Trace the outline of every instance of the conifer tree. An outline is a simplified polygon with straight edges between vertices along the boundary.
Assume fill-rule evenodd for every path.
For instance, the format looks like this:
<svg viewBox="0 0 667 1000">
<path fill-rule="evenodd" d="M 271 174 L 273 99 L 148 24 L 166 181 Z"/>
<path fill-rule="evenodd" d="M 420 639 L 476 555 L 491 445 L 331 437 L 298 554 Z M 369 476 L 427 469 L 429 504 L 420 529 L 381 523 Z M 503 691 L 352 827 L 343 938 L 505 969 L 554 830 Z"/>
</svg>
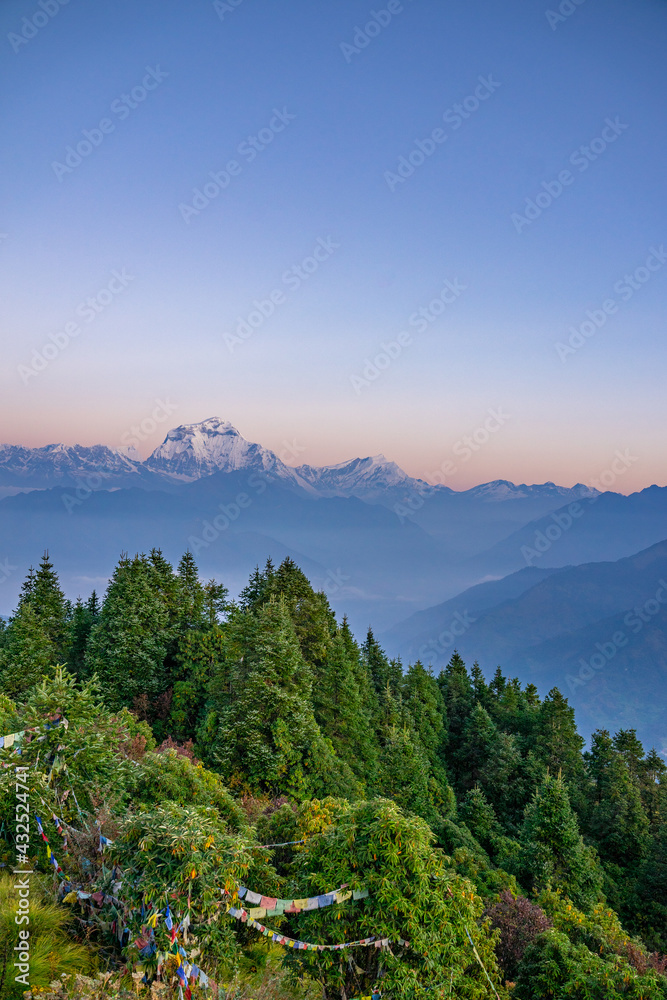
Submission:
<svg viewBox="0 0 667 1000">
<path fill-rule="evenodd" d="M 5 633 L 3 646 L 0 650 L 0 690 L 13 698 L 23 695 L 34 687 L 45 674 L 52 672 L 57 663 L 57 649 L 36 612 L 32 601 L 25 601 L 20 604 Z"/>
<path fill-rule="evenodd" d="M 380 702 L 386 699 L 388 692 L 395 697 L 400 690 L 402 681 L 402 668 L 399 660 L 389 660 L 374 636 L 372 629 L 369 627 L 365 641 L 361 648 L 376 694 Z"/>
<path fill-rule="evenodd" d="M 330 740 L 338 757 L 347 763 L 359 781 L 365 786 L 369 782 L 374 783 L 377 777 L 378 747 L 369 710 L 363 702 L 357 679 L 358 669 L 341 634 L 337 633 L 330 642 L 324 662 L 316 668 L 313 689 L 313 705 L 316 719 L 324 735 Z"/>
<path fill-rule="evenodd" d="M 192 554 L 189 550 L 184 553 L 179 563 L 176 578 L 175 596 L 176 612 L 176 624 L 179 637 L 183 637 L 191 630 L 205 627 L 205 621 L 204 602 L 205 598 L 204 589 L 200 581 L 197 566 Z"/>
<path fill-rule="evenodd" d="M 591 750 L 586 755 L 589 775 L 593 782 L 593 789 L 586 819 L 586 830 L 594 838 L 602 859 L 622 866 L 638 862 L 646 853 L 649 837 L 649 821 L 642 803 L 638 778 L 633 778 L 625 759 L 615 746 L 607 730 L 598 730 L 592 735 Z"/>
<path fill-rule="evenodd" d="M 429 764 L 429 780 L 431 800 L 436 812 L 447 816 L 455 807 L 455 798 L 449 783 L 446 770 L 446 749 L 447 743 L 446 712 L 441 691 L 430 669 L 426 670 L 419 660 L 414 665 L 410 666 L 404 678 L 402 687 L 404 704 L 413 721 L 413 737 L 424 751 Z"/>
<path fill-rule="evenodd" d="M 69 629 L 70 635 L 68 646 L 68 652 L 67 665 L 71 672 L 80 677 L 85 677 L 85 661 L 87 645 L 96 617 L 90 606 L 90 600 L 85 603 L 79 598 L 73 608 Z"/>
<path fill-rule="evenodd" d="M 448 768 L 452 774 L 455 767 L 454 757 L 463 737 L 463 732 L 475 702 L 473 687 L 464 662 L 457 651 L 454 651 L 449 663 L 439 677 L 438 682 L 442 692 L 446 711 L 446 719 L 448 731 Z"/>
<path fill-rule="evenodd" d="M 170 646 L 169 613 L 161 594 L 155 590 L 156 571 L 145 556 L 136 556 L 132 559 L 122 556 L 115 570 L 107 591 L 99 617 L 91 632 L 86 658 L 86 670 L 89 675 L 97 673 L 103 684 L 108 704 L 112 707 L 132 706 L 137 698 L 144 697 L 149 703 L 166 688 L 164 669 L 164 661 Z"/>
<path fill-rule="evenodd" d="M 589 909 L 599 898 L 603 876 L 595 852 L 584 844 L 575 815 L 571 807 L 566 786 L 561 776 L 547 774 L 526 809 L 520 838 L 522 849 L 520 864 L 520 875 L 526 887 L 538 892 L 549 886 L 560 890 L 582 909 Z"/>
<path fill-rule="evenodd" d="M 472 684 L 475 701 L 488 710 L 491 704 L 492 698 L 490 690 L 485 679 L 479 663 L 475 660 L 471 672 Z"/>
<path fill-rule="evenodd" d="M 532 747 L 535 757 L 545 770 L 549 770 L 553 774 L 561 773 L 567 784 L 571 803 L 579 816 L 583 814 L 585 807 L 586 781 L 585 767 L 582 755 L 584 741 L 577 731 L 574 710 L 557 688 L 552 688 L 546 697 L 539 710 L 535 724 L 535 733 Z"/>
<path fill-rule="evenodd" d="M 22 588 L 19 601 L 19 609 L 29 602 L 49 641 L 53 644 L 55 655 L 60 663 L 66 660 L 69 635 L 68 625 L 71 612 L 71 607 L 60 586 L 58 576 L 46 550 L 41 560 L 36 574 L 31 568 Z"/>
<path fill-rule="evenodd" d="M 335 757 L 331 744 L 322 734 L 314 717 L 311 702 L 312 674 L 302 656 L 292 621 L 284 601 L 270 601 L 255 612 L 241 613 L 230 623 L 230 656 L 235 648 L 244 648 L 240 659 L 222 666 L 224 678 L 214 678 L 212 684 L 212 708 L 199 734 L 199 745 L 208 758 L 213 761 L 231 786 L 279 793 L 288 791 L 297 798 L 336 793 L 347 795 L 357 792 L 358 786 L 349 768 Z"/>
<path fill-rule="evenodd" d="M 655 748 L 652 748 L 641 763 L 640 774 L 640 788 L 642 799 L 649 821 L 651 833 L 655 834 L 663 819 L 667 822 L 667 765 Z"/>
<path fill-rule="evenodd" d="M 467 721 L 460 746 L 456 754 L 457 785 L 463 793 L 479 784 L 499 815 L 507 821 L 518 819 L 518 812 L 522 808 L 524 791 L 521 775 L 521 758 L 514 737 L 500 731 L 482 705 L 476 705 Z"/>
<path fill-rule="evenodd" d="M 475 785 L 466 794 L 458 810 L 458 817 L 468 828 L 484 849 L 493 854 L 494 846 L 503 834 L 503 829 L 492 806 L 487 799 L 479 785 Z"/>
</svg>

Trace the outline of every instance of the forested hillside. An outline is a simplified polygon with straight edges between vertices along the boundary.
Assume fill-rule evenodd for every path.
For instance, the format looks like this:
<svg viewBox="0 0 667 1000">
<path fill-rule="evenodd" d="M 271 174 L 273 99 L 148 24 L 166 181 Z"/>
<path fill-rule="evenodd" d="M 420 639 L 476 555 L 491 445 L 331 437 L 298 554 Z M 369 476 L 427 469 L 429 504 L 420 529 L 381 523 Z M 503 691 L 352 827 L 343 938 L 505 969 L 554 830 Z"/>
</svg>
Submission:
<svg viewBox="0 0 667 1000">
<path fill-rule="evenodd" d="M 667 978 L 667 767 L 658 752 L 642 746 L 633 730 L 594 733 L 589 750 L 578 734 L 573 711 L 557 688 L 543 693 L 497 671 L 489 683 L 477 663 L 466 665 L 456 652 L 438 677 L 426 665 L 388 659 L 370 629 L 361 645 L 291 559 L 256 570 L 235 603 L 220 582 L 203 582 L 190 552 L 174 568 L 155 550 L 119 560 L 103 600 L 96 593 L 73 605 L 66 600 L 48 555 L 27 575 L 14 616 L 0 630 L 0 848 L 7 870 L 30 866 L 32 887 L 30 996 L 57 997 L 217 995 L 238 998 L 354 998 L 379 993 L 386 998 L 666 998 Z M 0 997 L 23 997 L 13 964 L 19 938 L 12 875 L 0 882 Z M 31 816 L 29 836 L 16 834 L 16 795 L 26 794 Z"/>
</svg>

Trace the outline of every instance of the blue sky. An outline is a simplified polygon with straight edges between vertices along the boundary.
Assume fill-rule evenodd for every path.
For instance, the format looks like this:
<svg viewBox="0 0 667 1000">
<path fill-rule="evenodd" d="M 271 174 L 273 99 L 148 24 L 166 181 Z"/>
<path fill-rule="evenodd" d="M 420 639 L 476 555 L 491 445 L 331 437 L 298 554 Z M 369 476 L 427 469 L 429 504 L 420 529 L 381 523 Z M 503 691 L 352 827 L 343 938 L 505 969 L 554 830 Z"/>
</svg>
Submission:
<svg viewBox="0 0 667 1000">
<path fill-rule="evenodd" d="M 125 431 L 168 398 L 173 414 L 142 445 L 146 454 L 173 425 L 218 415 L 278 452 L 297 440 L 298 462 L 327 463 L 381 451 L 414 474 L 428 478 L 450 457 L 457 441 L 483 427 L 491 409 L 501 407 L 508 418 L 447 481 L 456 489 L 491 479 L 589 481 L 611 466 L 618 449 L 634 459 L 612 487 L 624 493 L 665 479 L 664 394 L 667 211 L 664 192 L 666 4 L 657 0 L 565 0 L 560 5 L 539 0 L 368 3 L 355 0 L 197 2 L 80 0 L 7 0 L 0 9 L 2 107 L 6 134 L 0 243 L 4 354 L 0 383 L 1 440 L 34 445 L 55 441 L 119 444 Z M 210 179 L 234 162 L 223 191 Z"/>
</svg>

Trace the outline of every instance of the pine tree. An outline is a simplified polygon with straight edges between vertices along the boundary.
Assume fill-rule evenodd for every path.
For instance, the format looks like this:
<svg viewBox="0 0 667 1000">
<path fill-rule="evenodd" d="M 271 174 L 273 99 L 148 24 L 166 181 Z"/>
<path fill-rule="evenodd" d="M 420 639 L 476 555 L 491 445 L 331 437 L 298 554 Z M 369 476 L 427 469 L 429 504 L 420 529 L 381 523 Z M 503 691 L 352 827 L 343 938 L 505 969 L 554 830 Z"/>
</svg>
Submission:
<svg viewBox="0 0 667 1000">
<path fill-rule="evenodd" d="M 363 700 L 357 681 L 358 668 L 341 634 L 337 632 L 330 644 L 324 661 L 315 671 L 313 694 L 313 705 L 316 719 L 324 735 L 330 740 L 338 757 L 347 763 L 359 781 L 365 786 L 374 783 L 377 777 L 378 755 L 379 750 L 369 711 Z"/>
<path fill-rule="evenodd" d="M 31 568 L 22 588 L 19 600 L 19 609 L 29 602 L 34 612 L 48 638 L 53 645 L 58 663 L 66 660 L 69 635 L 69 621 L 71 614 L 71 607 L 60 586 L 58 577 L 46 551 L 41 560 L 36 574 Z"/>
<path fill-rule="evenodd" d="M 118 563 L 107 591 L 99 617 L 91 632 L 86 658 L 87 674 L 97 673 L 102 683 L 108 704 L 114 708 L 133 706 L 140 697 L 149 708 L 156 697 L 166 689 L 164 663 L 170 645 L 169 612 L 160 593 L 155 590 L 156 573 L 154 568 L 144 556 L 135 556 L 132 560 L 123 555 Z"/>
<path fill-rule="evenodd" d="M 239 613 L 230 623 L 230 657 L 234 659 L 234 650 L 244 650 L 235 662 L 222 664 L 223 677 L 212 680 L 212 707 L 199 736 L 199 746 L 220 770 L 230 785 L 278 794 L 288 792 L 299 799 L 317 795 L 354 793 L 358 786 L 349 768 L 335 757 L 330 743 L 322 734 L 314 717 L 311 702 L 312 673 L 302 657 L 294 626 L 284 601 L 271 601 L 253 613 Z"/>
<path fill-rule="evenodd" d="M 514 736 L 501 732 L 481 705 L 476 705 L 466 724 L 461 744 L 456 754 L 457 787 L 464 792 L 479 784 L 499 816 L 510 822 L 519 818 L 519 811 L 523 804 L 524 789 L 521 774 L 521 759 Z"/>
<path fill-rule="evenodd" d="M 575 815 L 571 807 L 566 786 L 560 775 L 556 778 L 547 774 L 526 809 L 521 836 L 522 853 L 520 862 L 523 884 L 537 893 L 548 886 L 559 889 L 582 909 L 587 909 L 599 898 L 603 875 L 595 852 L 584 844 Z"/>
<path fill-rule="evenodd" d="M 25 694 L 33 688 L 45 674 L 52 672 L 57 663 L 57 650 L 35 610 L 32 601 L 24 601 L 20 605 L 15 615 L 11 620 L 5 634 L 3 646 L 0 650 L 0 690 L 11 697 L 16 698 Z"/>
<path fill-rule="evenodd" d="M 386 699 L 388 693 L 395 695 L 400 691 L 402 680 L 402 668 L 399 660 L 389 660 L 375 638 L 372 629 L 369 627 L 365 641 L 361 648 L 377 697 L 380 702 Z"/>
<path fill-rule="evenodd" d="M 622 754 L 616 748 L 607 730 L 598 730 L 592 735 L 591 750 L 586 755 L 589 776 L 594 784 L 586 817 L 586 830 L 595 841 L 602 859 L 623 866 L 636 863 L 645 855 L 649 841 L 649 821 L 642 803 L 638 777 L 634 779 Z"/>
<path fill-rule="evenodd" d="M 442 692 L 446 711 L 446 717 L 448 732 L 448 768 L 451 776 L 454 772 L 457 752 L 462 741 L 464 729 L 475 703 L 473 687 L 464 662 L 456 650 L 445 669 L 438 678 L 438 683 Z"/>
</svg>

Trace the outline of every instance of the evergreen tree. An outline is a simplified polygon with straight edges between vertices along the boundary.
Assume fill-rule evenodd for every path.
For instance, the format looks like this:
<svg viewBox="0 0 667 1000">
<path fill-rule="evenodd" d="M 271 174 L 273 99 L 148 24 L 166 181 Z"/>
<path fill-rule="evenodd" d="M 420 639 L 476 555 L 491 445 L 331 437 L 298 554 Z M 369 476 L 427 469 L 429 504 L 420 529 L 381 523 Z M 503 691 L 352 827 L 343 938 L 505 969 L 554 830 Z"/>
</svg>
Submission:
<svg viewBox="0 0 667 1000">
<path fill-rule="evenodd" d="M 23 601 L 8 626 L 0 653 L 0 689 L 6 694 L 13 698 L 23 695 L 30 690 L 41 680 L 42 676 L 52 671 L 57 663 L 57 652 L 56 647 L 46 630 L 31 601 Z"/>
<path fill-rule="evenodd" d="M 448 780 L 446 769 L 446 746 L 447 742 L 446 713 L 444 702 L 439 686 L 430 669 L 426 670 L 419 660 L 408 669 L 403 681 L 403 699 L 405 707 L 413 721 L 413 737 L 425 753 L 429 766 L 429 776 L 430 799 L 435 811 L 445 817 L 455 810 L 455 797 Z"/>
<path fill-rule="evenodd" d="M 447 731 L 445 706 L 441 691 L 430 669 L 426 670 L 419 660 L 410 666 L 403 679 L 402 689 L 404 702 L 414 721 L 416 735 L 427 754 L 431 767 L 435 771 L 442 770 L 444 766 Z"/>
<path fill-rule="evenodd" d="M 577 731 L 574 711 L 557 688 L 552 688 L 539 709 L 535 723 L 535 733 L 533 741 L 533 753 L 544 769 L 554 774 L 561 773 L 567 785 L 571 803 L 580 817 L 585 810 L 586 780 L 585 766 L 582 756 L 584 741 Z"/>
<path fill-rule="evenodd" d="M 507 681 L 503 674 L 500 666 L 497 666 L 494 676 L 489 686 L 489 689 L 492 695 L 498 700 L 500 699 L 506 687 Z"/>
<path fill-rule="evenodd" d="M 31 567 L 27 578 L 23 585 L 19 601 L 19 609 L 29 602 L 44 632 L 53 645 L 56 657 L 59 662 L 64 662 L 67 656 L 69 633 L 68 625 L 71 613 L 71 607 L 60 586 L 58 577 L 46 551 L 41 560 L 36 574 Z"/>
<path fill-rule="evenodd" d="M 263 572 L 256 566 L 254 571 L 251 575 L 249 582 L 239 595 L 238 603 L 240 608 L 245 611 L 255 610 L 262 604 L 269 593 L 272 579 L 275 571 L 271 560 L 269 559 Z"/>
<path fill-rule="evenodd" d="M 97 673 L 103 684 L 106 700 L 111 707 L 132 706 L 141 697 L 149 709 L 156 697 L 165 690 L 164 661 L 170 646 L 169 612 L 161 595 L 155 588 L 156 574 L 154 566 L 143 556 L 135 556 L 132 560 L 123 555 L 118 563 L 108 588 L 100 614 L 91 632 L 86 658 L 87 674 Z"/>
<path fill-rule="evenodd" d="M 380 703 L 390 695 L 395 696 L 399 693 L 402 683 L 402 668 L 399 660 L 389 660 L 375 638 L 372 629 L 369 627 L 365 641 L 361 648 L 376 695 Z"/>
<path fill-rule="evenodd" d="M 457 786 L 463 793 L 479 784 L 498 814 L 509 822 L 519 819 L 519 811 L 522 807 L 524 791 L 521 775 L 521 759 L 514 736 L 501 732 L 481 705 L 476 705 L 467 721 L 460 746 L 456 754 Z"/>
<path fill-rule="evenodd" d="M 450 776 L 454 773 L 456 765 L 456 755 L 462 741 L 465 726 L 475 703 L 473 687 L 464 662 L 456 650 L 444 671 L 439 675 L 438 682 L 442 693 L 445 706 L 448 732 L 448 742 L 447 759 Z"/>
<path fill-rule="evenodd" d="M 475 661 L 472 668 L 471 673 L 473 692 L 475 701 L 480 704 L 489 711 L 492 700 L 491 693 L 485 679 L 479 663 Z"/>
<path fill-rule="evenodd" d="M 492 806 L 488 801 L 480 786 L 476 785 L 467 792 L 458 810 L 459 819 L 464 822 L 473 835 L 485 850 L 492 854 L 496 844 L 503 835 L 503 829 Z"/>
<path fill-rule="evenodd" d="M 598 730 L 593 734 L 590 751 L 586 755 L 589 775 L 594 785 L 586 818 L 586 830 L 595 841 L 602 859 L 623 867 L 638 862 L 646 853 L 649 837 L 649 821 L 643 806 L 639 786 L 639 778 L 633 778 L 627 763 L 606 730 Z"/>
<path fill-rule="evenodd" d="M 599 899 L 603 876 L 595 852 L 584 844 L 575 815 L 571 807 L 566 786 L 561 776 L 557 778 L 547 774 L 526 809 L 520 838 L 522 849 L 520 864 L 520 873 L 525 885 L 536 892 L 548 887 L 559 889 L 581 908 L 586 910 Z"/>
<path fill-rule="evenodd" d="M 651 833 L 655 834 L 662 821 L 667 821 L 667 764 L 653 747 L 641 763 L 639 776 L 642 799 L 649 821 Z"/>
<path fill-rule="evenodd" d="M 378 755 L 379 750 L 373 727 L 370 713 L 363 700 L 357 680 L 358 668 L 341 634 L 337 632 L 330 644 L 324 662 L 316 669 L 313 693 L 313 705 L 316 719 L 323 733 L 331 742 L 338 757 L 347 763 L 359 781 L 365 786 L 374 783 L 377 777 Z"/>
<path fill-rule="evenodd" d="M 358 786 L 349 768 L 335 757 L 330 743 L 322 734 L 314 717 L 311 702 L 312 674 L 302 656 L 292 621 L 284 601 L 271 601 L 253 613 L 240 613 L 230 622 L 230 658 L 234 657 L 234 649 L 244 648 L 242 656 L 222 665 L 222 677 L 212 678 L 212 708 L 200 732 L 199 746 L 216 765 L 231 786 L 278 793 L 288 791 L 298 798 L 335 793 L 354 796 Z"/>
<path fill-rule="evenodd" d="M 179 562 L 176 580 L 175 596 L 176 612 L 176 624 L 179 637 L 186 635 L 190 630 L 204 628 L 206 624 L 204 606 L 205 598 L 204 589 L 200 581 L 197 566 L 191 551 L 186 551 Z"/>
<path fill-rule="evenodd" d="M 68 649 L 67 665 L 70 671 L 79 677 L 85 677 L 85 662 L 87 646 L 91 631 L 97 617 L 91 609 L 90 600 L 85 603 L 79 598 L 73 609 L 69 628 L 70 634 Z"/>
</svg>

